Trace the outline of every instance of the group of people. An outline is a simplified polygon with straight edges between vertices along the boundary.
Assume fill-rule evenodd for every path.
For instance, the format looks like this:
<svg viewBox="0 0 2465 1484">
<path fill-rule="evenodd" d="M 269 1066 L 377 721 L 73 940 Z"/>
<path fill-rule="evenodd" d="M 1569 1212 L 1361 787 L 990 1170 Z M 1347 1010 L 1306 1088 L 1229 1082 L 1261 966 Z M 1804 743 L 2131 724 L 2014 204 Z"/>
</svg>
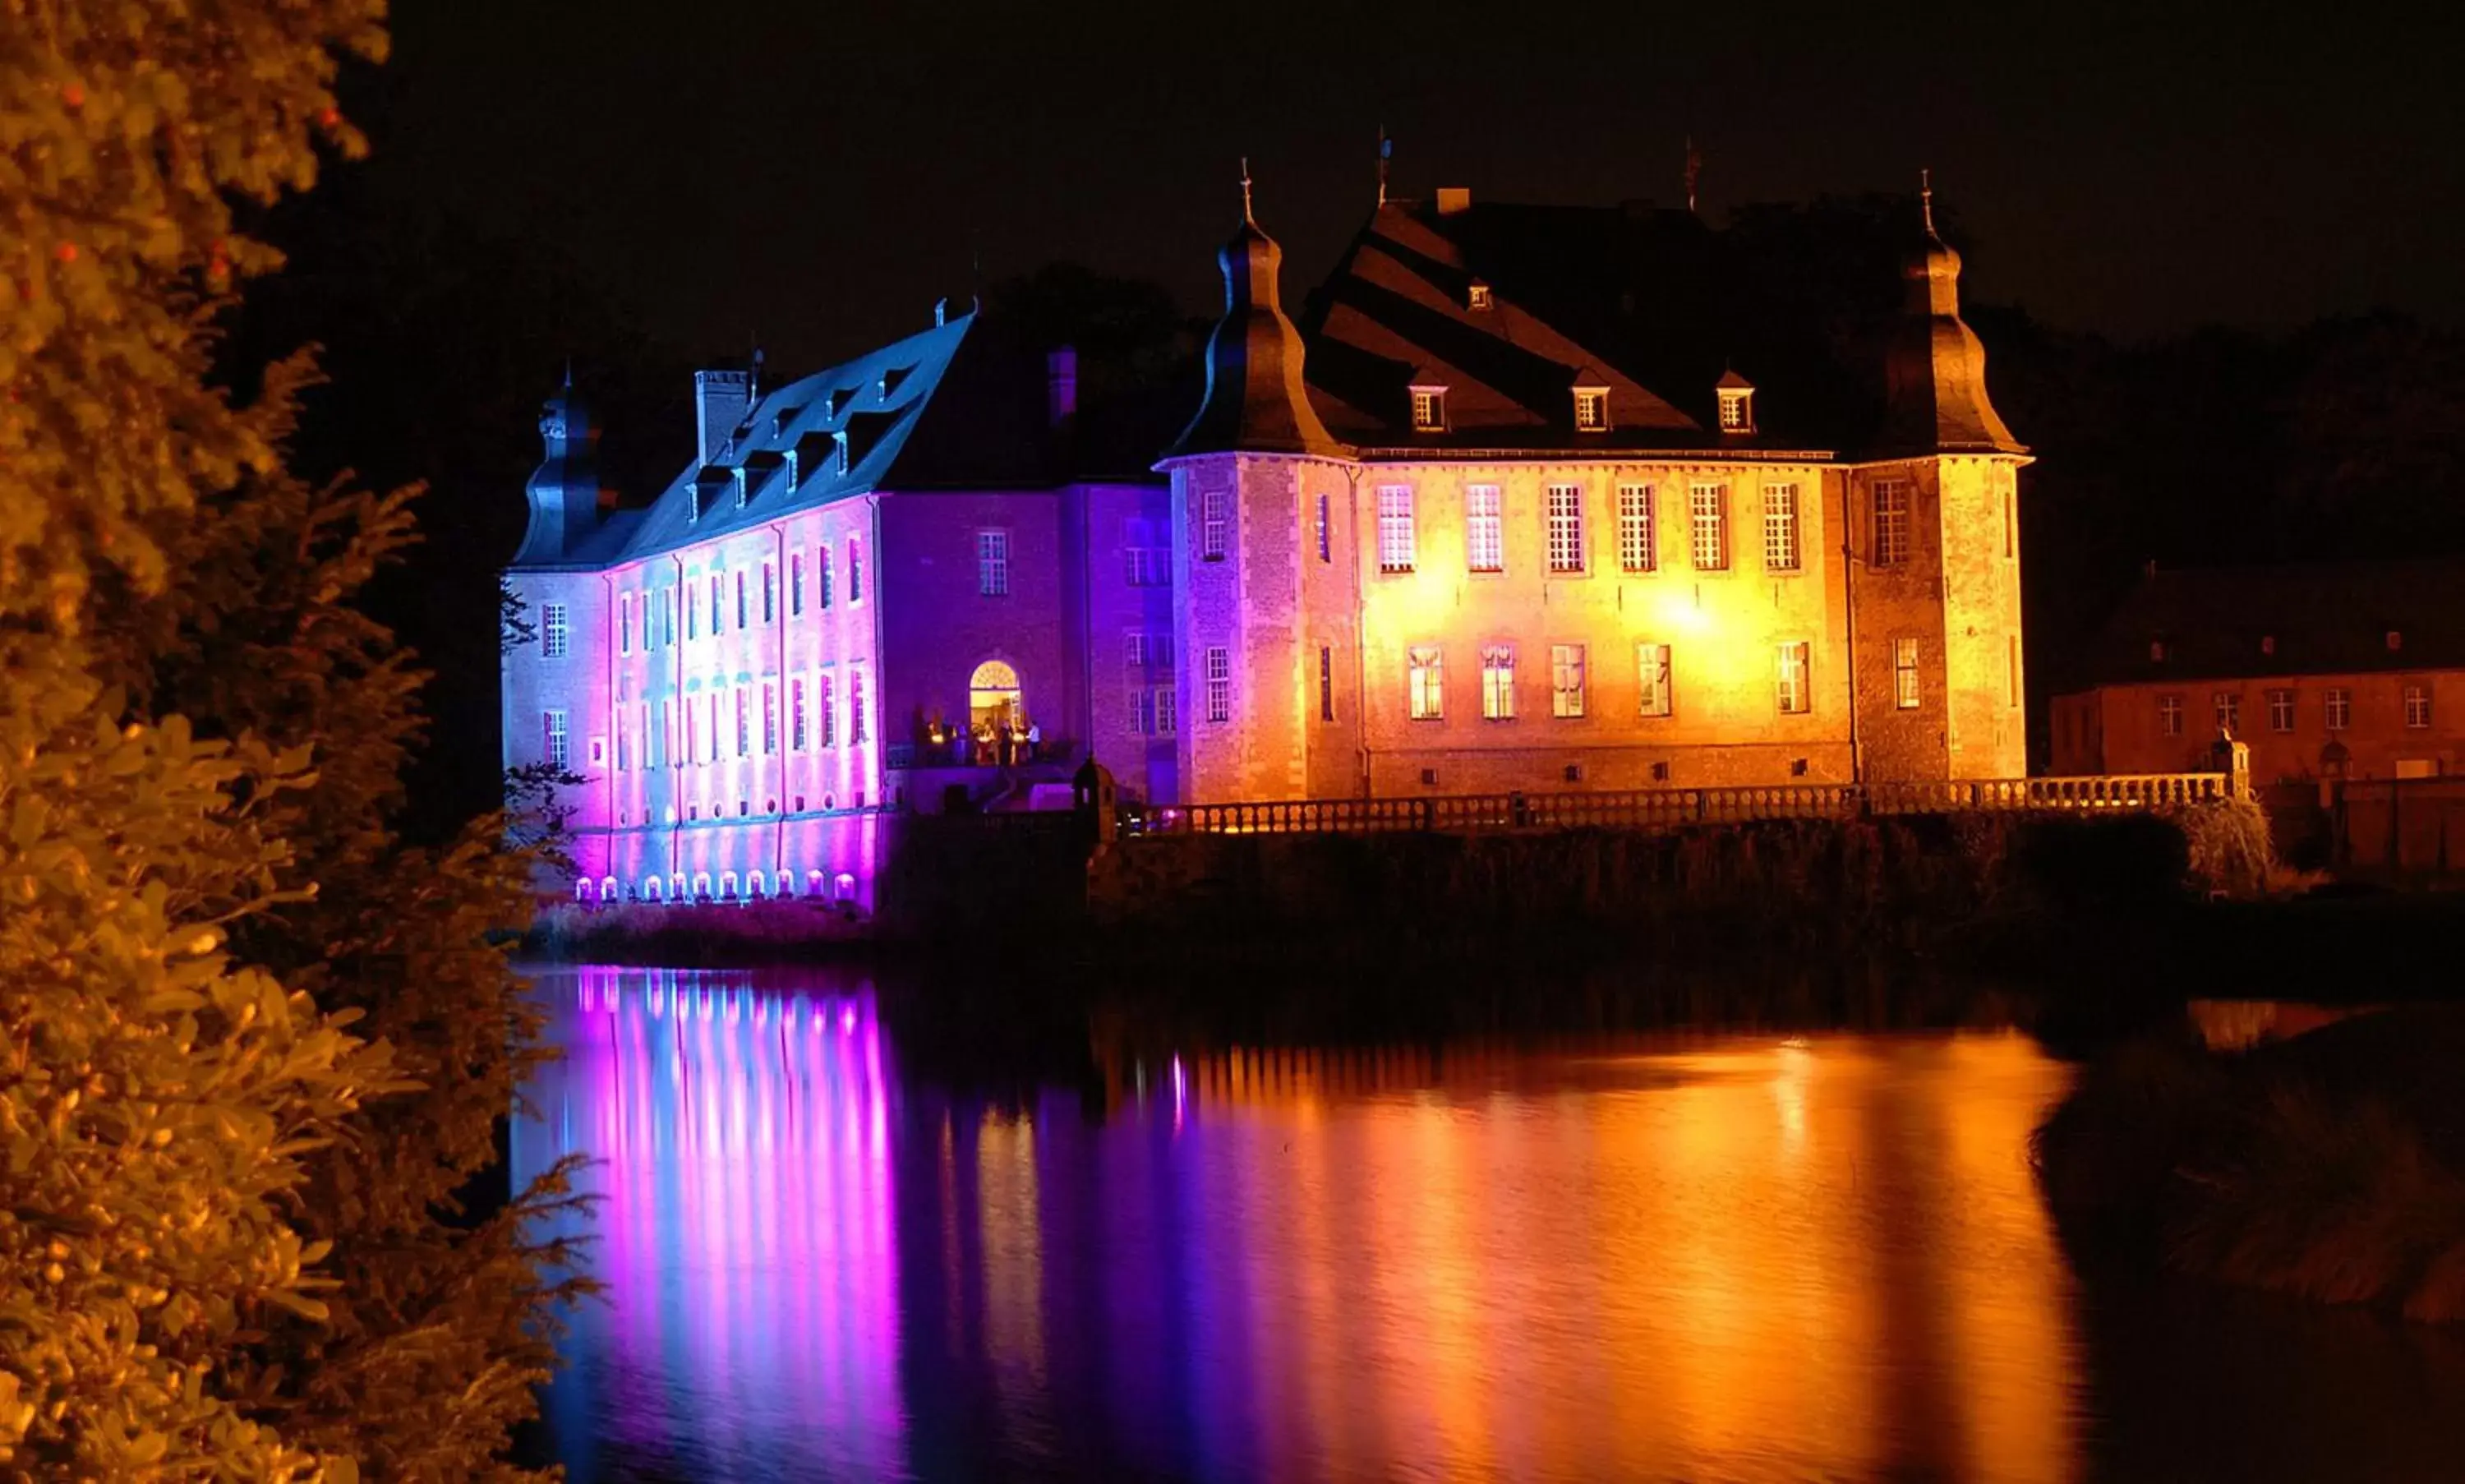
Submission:
<svg viewBox="0 0 2465 1484">
<path fill-rule="evenodd" d="M 1043 742 L 1040 726 L 1033 721 L 1022 722 L 1013 715 L 979 718 L 968 729 L 936 720 L 929 725 L 927 739 L 936 747 L 947 747 L 953 765 L 1007 766 L 1038 761 Z"/>
</svg>

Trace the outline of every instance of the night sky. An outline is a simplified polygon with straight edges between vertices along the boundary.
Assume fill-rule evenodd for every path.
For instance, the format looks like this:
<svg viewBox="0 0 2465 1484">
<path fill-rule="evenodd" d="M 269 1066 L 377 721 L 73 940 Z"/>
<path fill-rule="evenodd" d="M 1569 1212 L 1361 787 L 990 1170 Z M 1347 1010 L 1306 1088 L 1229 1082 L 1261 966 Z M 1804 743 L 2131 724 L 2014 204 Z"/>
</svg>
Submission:
<svg viewBox="0 0 2465 1484">
<path fill-rule="evenodd" d="M 781 370 L 808 369 L 928 322 L 934 299 L 1000 278 L 1058 258 L 1163 282 L 1196 312 L 1215 303 L 1212 251 L 1235 219 L 1237 156 L 1252 157 L 1262 223 L 1286 245 L 1288 297 L 1315 282 L 1371 207 L 1377 126 L 1396 136 L 1395 193 L 1462 184 L 1483 199 L 1679 203 L 1684 138 L 1699 142 L 1706 214 L 1746 202 L 1910 188 L 1924 164 L 1973 242 L 1967 290 L 2065 327 L 2143 338 L 2212 321 L 2266 328 L 2385 305 L 2452 323 L 2465 316 L 2456 245 L 2465 211 L 2465 91 L 2454 79 L 2457 36 L 2356 6 L 2249 10 L 2041 6 L 2029 17 L 1860 5 L 1792 14 L 1777 4 L 1417 6 L 1158 5 L 645 4 L 606 0 L 405 0 L 375 110 L 381 188 L 447 209 L 493 231 L 556 242 L 660 338 L 700 358 L 740 357 L 756 334 Z"/>
</svg>

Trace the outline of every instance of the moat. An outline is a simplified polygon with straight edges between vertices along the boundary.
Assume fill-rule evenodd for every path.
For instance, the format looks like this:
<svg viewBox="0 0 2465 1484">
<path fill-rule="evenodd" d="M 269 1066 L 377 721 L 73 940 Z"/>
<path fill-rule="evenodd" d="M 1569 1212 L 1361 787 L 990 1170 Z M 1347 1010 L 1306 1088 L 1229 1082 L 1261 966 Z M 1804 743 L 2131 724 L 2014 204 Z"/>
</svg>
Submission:
<svg viewBox="0 0 2465 1484">
<path fill-rule="evenodd" d="M 1782 1020 L 1624 1032 L 1250 1049 L 1102 1026 L 1074 1070 L 1027 1053 L 1004 1075 L 954 1072 L 902 1043 L 895 998 L 855 972 L 595 968 L 544 970 L 539 988 L 566 1058 L 539 1076 L 512 1141 L 518 1181 L 571 1150 L 599 1158 L 582 1185 L 601 1197 L 591 1266 L 607 1296 L 574 1313 L 542 1445 L 578 1480 L 869 1478 L 2449 1478 L 2465 1448 L 2465 1335 L 2179 1281 L 2077 1271 L 2058 1244 L 2028 1164 L 2027 1137 L 2075 1074 L 1986 996 L 1935 1027 L 1846 1030 Z"/>
</svg>

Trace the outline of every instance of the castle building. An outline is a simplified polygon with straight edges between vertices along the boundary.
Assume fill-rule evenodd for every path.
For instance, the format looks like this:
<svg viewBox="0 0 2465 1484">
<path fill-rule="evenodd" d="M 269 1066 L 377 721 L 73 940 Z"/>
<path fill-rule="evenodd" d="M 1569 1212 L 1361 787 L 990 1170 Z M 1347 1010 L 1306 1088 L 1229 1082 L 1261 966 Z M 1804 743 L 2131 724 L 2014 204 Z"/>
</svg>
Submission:
<svg viewBox="0 0 2465 1484">
<path fill-rule="evenodd" d="M 2028 458 L 1987 399 L 1981 344 L 1958 314 L 1959 257 L 1925 222 L 1890 298 L 1888 261 L 1818 315 L 1788 274 L 1758 273 L 1755 246 L 1684 212 L 1479 206 L 1455 189 L 1424 204 L 1383 201 L 1298 322 L 1281 306 L 1279 251 L 1248 210 L 1220 255 L 1227 306 L 1206 347 L 1206 390 L 1185 430 L 1144 468 L 1098 479 L 1055 455 L 1075 421 L 1075 367 L 1066 350 L 1025 376 L 968 315 L 771 391 L 737 370 L 700 373 L 696 456 L 647 507 L 623 509 L 597 487 L 587 412 L 569 387 L 547 406 L 526 538 L 505 578 L 535 614 L 539 641 L 508 653 L 503 678 L 506 764 L 557 763 L 588 780 L 567 795 L 584 894 L 652 897 L 824 893 L 864 898 L 896 814 L 944 807 L 1028 807 L 1092 753 L 1134 799 L 1157 804 L 1425 793 L 2018 777 L 2025 771 L 2016 473 Z"/>
</svg>

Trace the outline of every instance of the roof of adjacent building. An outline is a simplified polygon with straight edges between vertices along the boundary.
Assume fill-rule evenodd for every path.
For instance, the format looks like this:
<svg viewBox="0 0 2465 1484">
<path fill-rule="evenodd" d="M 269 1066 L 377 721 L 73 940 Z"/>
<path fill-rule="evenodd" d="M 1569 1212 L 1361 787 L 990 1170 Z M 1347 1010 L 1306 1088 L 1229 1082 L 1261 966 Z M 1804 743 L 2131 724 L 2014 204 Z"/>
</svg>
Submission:
<svg viewBox="0 0 2465 1484">
<path fill-rule="evenodd" d="M 2102 629 L 2081 669 L 2091 684 L 2465 668 L 2465 557 L 2416 560 L 2154 571 L 2142 582 Z"/>
</svg>

